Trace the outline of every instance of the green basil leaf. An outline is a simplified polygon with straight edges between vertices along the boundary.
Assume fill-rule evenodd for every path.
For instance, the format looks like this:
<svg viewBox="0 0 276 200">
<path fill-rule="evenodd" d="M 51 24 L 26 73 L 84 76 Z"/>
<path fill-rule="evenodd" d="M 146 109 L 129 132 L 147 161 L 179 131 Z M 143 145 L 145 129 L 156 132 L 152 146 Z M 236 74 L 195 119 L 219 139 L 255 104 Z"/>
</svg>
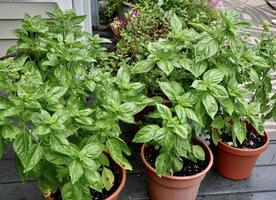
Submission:
<svg viewBox="0 0 276 200">
<path fill-rule="evenodd" d="M 42 158 L 44 153 L 43 148 L 39 145 L 35 144 L 31 146 L 28 152 L 27 159 L 25 164 L 25 168 L 24 172 L 27 172 L 33 169 L 38 163 Z"/>
<path fill-rule="evenodd" d="M 222 117 L 220 116 L 219 116 L 215 118 L 214 119 L 212 122 L 211 127 L 215 128 L 216 129 L 220 129 L 224 128 L 225 124 L 225 123 Z"/>
<path fill-rule="evenodd" d="M 56 102 L 66 93 L 67 89 L 66 87 L 61 87 L 55 86 L 57 87 L 54 87 L 48 91 L 46 98 L 48 98 L 50 101 L 55 102 Z"/>
<path fill-rule="evenodd" d="M 2 136 L 4 139 L 8 139 L 12 140 L 16 138 L 19 133 L 20 135 L 21 131 L 18 127 L 17 127 L 11 124 L 7 124 L 3 126 L 2 129 Z"/>
<path fill-rule="evenodd" d="M 232 100 L 229 98 L 225 98 L 227 99 L 219 99 L 219 101 L 221 104 L 230 115 L 232 115 L 232 112 L 233 114 L 235 107 L 234 109 L 234 104 Z"/>
<path fill-rule="evenodd" d="M 193 154 L 197 159 L 201 160 L 205 160 L 205 153 L 202 147 L 198 145 L 193 145 L 192 148 Z"/>
<path fill-rule="evenodd" d="M 107 149 L 110 154 L 112 158 L 115 162 L 123 167 L 127 170 L 132 170 L 132 166 L 131 165 L 125 157 L 123 156 L 121 147 L 120 146 L 113 143 L 112 144 L 112 140 L 107 140 L 106 145 Z"/>
<path fill-rule="evenodd" d="M 179 120 L 181 123 L 185 123 L 187 120 L 187 116 L 185 110 L 182 106 L 178 105 L 175 106 L 175 111 Z"/>
<path fill-rule="evenodd" d="M 76 184 L 71 184 L 73 183 L 69 182 L 67 183 L 63 186 L 61 190 L 62 198 L 64 200 L 83 200 L 82 196 L 83 196 L 82 186 L 81 188 L 81 186 Z"/>
<path fill-rule="evenodd" d="M 145 60 L 144 60 L 137 63 L 136 64 L 132 69 L 131 73 L 134 74 L 143 74 L 148 72 L 152 70 L 154 67 L 156 63 L 156 62 L 149 59 Z"/>
<path fill-rule="evenodd" d="M 170 23 L 172 30 L 172 31 L 176 33 L 181 31 L 182 29 L 182 24 L 181 20 L 177 17 L 178 16 L 174 14 L 170 19 Z"/>
<path fill-rule="evenodd" d="M 171 156 L 169 154 L 165 153 L 161 153 L 156 159 L 155 166 L 157 175 L 161 177 L 161 175 L 169 173 L 168 172 L 168 166 L 172 165 L 171 164 Z"/>
<path fill-rule="evenodd" d="M 241 55 L 242 56 L 244 49 L 244 45 L 241 39 L 237 37 L 228 37 L 229 45 L 234 56 L 238 59 L 240 59 Z"/>
<path fill-rule="evenodd" d="M 46 126 L 41 126 L 43 125 L 35 127 L 34 131 L 33 129 L 34 134 L 39 135 L 46 135 L 50 133 L 51 131 L 51 129 Z"/>
<path fill-rule="evenodd" d="M 199 61 L 201 62 L 193 63 L 193 64 L 189 66 L 188 64 L 185 69 L 186 69 L 192 73 L 196 78 L 200 76 L 206 71 L 207 67 L 207 62 L 203 61 Z"/>
<path fill-rule="evenodd" d="M 213 143 L 216 145 L 217 145 L 220 138 L 220 135 L 217 129 L 215 129 L 212 131 L 212 135 L 211 135 Z"/>
<path fill-rule="evenodd" d="M 121 66 L 117 73 L 117 78 L 120 82 L 129 83 L 130 81 L 130 74 L 126 68 L 122 67 Z"/>
<path fill-rule="evenodd" d="M 205 93 L 202 98 L 202 102 L 206 110 L 206 111 L 211 118 L 214 119 L 214 117 L 218 111 L 218 105 L 215 98 L 211 95 L 207 93 Z"/>
<path fill-rule="evenodd" d="M 179 83 L 175 82 L 158 82 L 160 87 L 162 91 L 172 102 L 176 102 L 178 96 L 180 96 L 184 91 L 184 90 Z"/>
<path fill-rule="evenodd" d="M 136 134 L 133 140 L 133 142 L 140 143 L 145 143 L 149 142 L 155 138 L 155 136 L 156 132 L 161 128 L 157 125 L 147 125 L 145 126 L 141 129 Z"/>
<path fill-rule="evenodd" d="M 203 91 L 207 91 L 207 87 L 202 80 L 194 80 L 194 81 L 191 86 L 192 87 L 198 90 Z"/>
<path fill-rule="evenodd" d="M 158 112 L 162 118 L 168 120 L 172 119 L 172 115 L 171 111 L 167 106 L 160 104 L 156 104 Z"/>
<path fill-rule="evenodd" d="M 70 73 L 67 69 L 59 67 L 57 67 L 54 72 L 54 73 L 56 77 L 61 83 L 63 86 L 68 87 L 69 87 L 70 83 L 71 85 L 72 77 Z"/>
<path fill-rule="evenodd" d="M 92 125 L 93 122 L 92 118 L 88 117 L 80 116 L 76 117 L 73 118 L 78 122 L 78 123 L 86 125 Z"/>
<path fill-rule="evenodd" d="M 84 172 L 83 173 L 83 168 L 81 162 L 77 160 L 73 160 L 69 165 L 69 171 L 72 183 L 73 184 L 75 184 L 82 176 Z"/>
<path fill-rule="evenodd" d="M 158 67 L 168 76 L 170 75 L 170 74 L 174 69 L 173 63 L 172 63 L 168 60 L 161 60 L 157 62 Z"/>
<path fill-rule="evenodd" d="M 195 111 L 189 108 L 185 108 L 184 110 L 187 117 L 192 120 L 196 122 L 200 125 L 203 126 L 203 123 L 200 117 L 200 116 L 197 115 Z"/>
<path fill-rule="evenodd" d="M 224 75 L 222 71 L 218 69 L 211 69 L 204 73 L 203 77 L 203 81 L 209 84 L 211 83 L 218 84 L 223 80 Z"/>
<path fill-rule="evenodd" d="M 102 182 L 106 190 L 108 191 L 113 187 L 115 179 L 112 171 L 111 170 L 104 167 L 102 173 Z"/>
<path fill-rule="evenodd" d="M 85 86 L 92 92 L 95 90 L 96 84 L 93 80 L 88 80 L 86 81 L 85 82 Z"/>
<path fill-rule="evenodd" d="M 179 136 L 184 139 L 186 139 L 189 134 L 188 129 L 185 127 L 181 125 L 177 125 L 173 128 L 173 132 L 175 133 Z"/>
<path fill-rule="evenodd" d="M 44 157 L 47 161 L 56 165 L 66 165 L 68 164 L 70 159 L 66 156 L 59 153 L 55 152 L 46 151 L 44 155 Z"/>
<path fill-rule="evenodd" d="M 94 142 L 95 143 L 90 143 L 84 146 L 80 153 L 83 156 L 88 157 L 92 159 L 96 158 L 102 153 L 104 149 L 104 145 L 103 144 Z"/>
<path fill-rule="evenodd" d="M 234 119 L 233 131 L 241 145 L 246 138 L 246 134 L 247 130 L 245 125 L 246 124 L 242 122 L 237 118 Z"/>
<path fill-rule="evenodd" d="M 27 132 L 23 132 L 17 136 L 16 140 L 14 140 L 13 145 L 14 150 L 21 162 L 24 166 L 26 166 L 27 160 L 27 154 L 31 145 L 31 135 Z"/>
<path fill-rule="evenodd" d="M 127 113 L 134 113 L 132 112 L 136 110 L 136 104 L 132 102 L 126 102 L 128 103 L 124 103 L 119 106 L 119 110 L 122 112 Z"/>
<path fill-rule="evenodd" d="M 219 49 L 219 45 L 218 41 L 209 35 L 207 36 L 206 36 L 197 44 L 195 48 L 196 60 L 198 62 L 204 60 L 213 56 L 217 53 Z"/>
<path fill-rule="evenodd" d="M 85 179 L 89 185 L 89 187 L 90 187 L 99 192 L 102 192 L 102 190 L 104 187 L 103 183 L 102 182 L 102 178 L 99 172 L 93 169 L 87 168 L 85 168 L 84 173 Z"/>
<path fill-rule="evenodd" d="M 211 86 L 210 84 L 208 88 L 212 93 L 213 91 L 214 96 L 217 98 L 228 98 L 229 96 L 227 91 L 223 86 L 215 84 L 211 84 Z"/>
</svg>

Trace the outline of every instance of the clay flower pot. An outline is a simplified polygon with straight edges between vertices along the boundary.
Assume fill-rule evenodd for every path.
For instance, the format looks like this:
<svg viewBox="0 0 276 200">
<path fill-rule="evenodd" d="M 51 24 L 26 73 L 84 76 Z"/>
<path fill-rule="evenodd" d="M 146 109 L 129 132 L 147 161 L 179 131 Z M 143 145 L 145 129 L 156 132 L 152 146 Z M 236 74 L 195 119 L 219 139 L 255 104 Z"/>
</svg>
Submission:
<svg viewBox="0 0 276 200">
<path fill-rule="evenodd" d="M 141 151 L 141 155 L 148 177 L 148 182 L 149 196 L 151 200 L 195 200 L 197 195 L 200 184 L 203 179 L 212 166 L 213 162 L 213 156 L 208 146 L 199 140 L 195 143 L 200 145 L 204 149 L 208 163 L 209 163 L 207 167 L 201 172 L 197 174 L 190 176 L 182 176 L 184 177 L 177 176 L 173 176 L 165 175 L 160 178 L 160 177 L 156 175 L 156 170 L 146 161 L 145 156 L 145 145 L 142 146 Z"/>
<path fill-rule="evenodd" d="M 264 146 L 254 149 L 242 149 L 233 147 L 226 144 L 220 141 L 219 142 L 216 149 L 215 158 L 215 168 L 221 175 L 230 179 L 237 180 L 241 180 L 246 178 L 250 176 L 257 160 L 260 155 L 266 150 L 269 144 L 269 137 L 267 133 L 266 132 L 263 138 L 264 142 Z"/>
</svg>

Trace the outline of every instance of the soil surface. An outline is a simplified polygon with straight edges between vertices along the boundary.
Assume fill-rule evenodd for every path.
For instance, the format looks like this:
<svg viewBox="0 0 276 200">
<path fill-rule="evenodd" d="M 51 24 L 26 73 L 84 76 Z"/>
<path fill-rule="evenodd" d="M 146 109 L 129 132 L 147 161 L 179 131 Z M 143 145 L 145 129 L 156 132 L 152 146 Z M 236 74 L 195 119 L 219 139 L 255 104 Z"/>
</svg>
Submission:
<svg viewBox="0 0 276 200">
<path fill-rule="evenodd" d="M 190 160 L 186 159 L 183 158 L 183 169 L 180 171 L 173 174 L 173 176 L 189 176 L 194 175 L 201 172 L 202 171 L 208 166 L 208 162 L 206 161 L 202 161 L 198 160 L 197 163 L 194 162 Z M 150 147 L 146 147 L 145 151 L 146 153 L 145 157 L 149 164 L 154 168 L 155 168 L 155 161 L 159 154 L 159 151 L 154 148 L 153 146 L 148 146 Z"/>
<path fill-rule="evenodd" d="M 103 200 L 112 195 L 118 188 L 120 184 L 122 179 L 122 175 L 119 167 L 115 162 L 110 160 L 110 165 L 109 169 L 113 172 L 115 178 L 114 185 L 109 191 L 103 190 L 102 193 L 98 192 L 94 190 L 91 190 L 92 199 L 95 200 Z M 53 200 L 62 200 L 60 191 L 59 191 L 52 195 Z"/>
<path fill-rule="evenodd" d="M 248 148 L 253 149 L 258 148 L 264 145 L 265 142 L 264 141 L 262 136 L 258 134 L 257 134 L 253 131 L 252 130 L 248 130 L 246 138 L 242 144 L 241 145 L 237 139 L 237 144 L 238 148 Z M 229 145 L 229 142 L 232 142 L 232 138 L 231 134 L 222 134 L 222 142 Z"/>
</svg>

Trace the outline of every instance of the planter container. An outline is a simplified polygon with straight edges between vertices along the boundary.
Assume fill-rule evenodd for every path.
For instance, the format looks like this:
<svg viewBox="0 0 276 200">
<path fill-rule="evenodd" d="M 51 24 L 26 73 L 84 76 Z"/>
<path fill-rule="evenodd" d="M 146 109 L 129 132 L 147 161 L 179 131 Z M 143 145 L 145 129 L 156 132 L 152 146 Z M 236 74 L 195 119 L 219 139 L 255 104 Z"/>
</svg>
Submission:
<svg viewBox="0 0 276 200">
<path fill-rule="evenodd" d="M 269 144 L 269 137 L 267 133 L 266 132 L 263 138 L 264 142 L 264 146 L 254 149 L 242 149 L 233 147 L 226 144 L 220 141 L 219 142 L 216 149 L 215 158 L 215 167 L 218 173 L 227 178 L 235 180 L 240 180 L 245 179 L 251 175 L 254 166 L 258 158 L 267 148 Z"/>
<path fill-rule="evenodd" d="M 213 162 L 213 156 L 208 146 L 199 140 L 195 143 L 200 145 L 204 149 L 208 163 L 208 166 L 201 172 L 197 174 L 190 176 L 182 176 L 184 177 L 177 176 L 173 176 L 165 175 L 160 178 L 160 177 L 156 175 L 156 171 L 146 160 L 144 155 L 146 152 L 145 145 L 142 146 L 141 150 L 141 154 L 142 160 L 145 166 L 146 172 L 148 176 L 148 182 L 149 196 L 151 200 L 195 200 L 197 195 L 200 184 L 203 179 L 212 166 Z"/>
</svg>

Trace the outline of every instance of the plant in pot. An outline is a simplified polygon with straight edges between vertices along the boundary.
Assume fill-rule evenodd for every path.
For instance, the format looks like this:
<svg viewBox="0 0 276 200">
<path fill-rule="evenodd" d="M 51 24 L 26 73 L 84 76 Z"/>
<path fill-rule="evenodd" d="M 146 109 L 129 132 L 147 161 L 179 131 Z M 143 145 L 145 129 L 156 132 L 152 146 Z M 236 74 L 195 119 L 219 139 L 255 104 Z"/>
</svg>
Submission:
<svg viewBox="0 0 276 200">
<path fill-rule="evenodd" d="M 204 102 L 205 108 L 208 103 L 211 112 L 215 111 L 211 121 L 211 126 L 206 128 L 211 134 L 213 142 L 218 145 L 215 154 L 215 166 L 217 171 L 224 176 L 231 179 L 240 180 L 249 177 L 257 159 L 267 148 L 269 143 L 269 137 L 264 131 L 264 113 L 268 111 L 269 95 L 271 91 L 271 79 L 268 74 L 272 67 L 259 50 L 259 46 L 255 43 L 249 43 L 249 37 L 243 34 L 243 28 L 247 23 L 242 21 L 238 21 L 238 13 L 233 10 L 229 10 L 221 14 L 222 23 L 211 28 L 200 24 L 193 24 L 197 29 L 202 31 L 202 36 L 195 50 L 203 50 L 209 54 L 207 61 L 217 67 L 220 71 L 211 81 L 206 79 L 207 72 L 205 72 L 201 80 L 196 80 L 192 86 L 202 93 L 208 91 L 213 97 Z M 218 86 L 214 87 L 216 82 L 224 87 Z M 216 101 L 212 98 L 216 96 Z M 210 51 L 205 51 L 209 48 Z"/>
<path fill-rule="evenodd" d="M 233 10 L 228 10 L 220 14 L 219 23 L 211 27 L 198 23 L 191 24 L 194 28 L 183 28 L 181 21 L 177 16 L 171 17 L 171 31 L 168 39 L 160 39 L 159 41 L 149 44 L 148 49 L 150 53 L 146 60 L 140 61 L 133 67 L 132 72 L 135 77 L 139 79 L 140 75 L 145 78 L 139 80 L 146 82 L 149 89 L 156 88 L 158 90 L 156 81 L 175 81 L 181 84 L 185 91 L 190 92 L 196 96 L 194 103 L 194 111 L 202 120 L 203 126 L 195 125 L 196 133 L 209 132 L 215 144 L 219 143 L 216 153 L 217 154 L 215 163 L 219 164 L 221 159 L 220 152 L 220 147 L 222 143 L 219 138 L 229 135 L 232 141 L 231 145 L 236 147 L 240 144 L 245 143 L 252 133 L 262 142 L 262 147 L 254 149 L 245 148 L 241 149 L 227 145 L 229 148 L 249 152 L 248 157 L 242 156 L 238 156 L 240 160 L 237 162 L 229 162 L 229 169 L 233 172 L 231 176 L 225 174 L 217 167 L 218 171 L 225 176 L 235 179 L 240 179 L 248 177 L 251 173 L 252 169 L 257 158 L 267 147 L 268 143 L 268 135 L 264 132 L 263 125 L 264 119 L 263 114 L 268 110 L 269 94 L 271 90 L 270 78 L 268 73 L 272 66 L 266 61 L 264 52 L 260 50 L 260 46 L 255 43 L 249 43 L 250 39 L 248 35 L 244 33 L 244 28 L 249 26 L 249 23 L 245 21 L 238 21 L 238 13 Z M 248 170 L 242 175 L 234 171 L 240 167 L 242 162 L 247 162 L 248 158 L 250 161 L 242 166 Z M 223 131 L 226 125 L 231 131 Z"/>
<path fill-rule="evenodd" d="M 51 200 L 66 200 L 117 199 L 125 183 L 126 175 L 125 169 L 132 169 L 125 156 L 131 154 L 126 144 L 120 137 L 119 121 L 134 122 L 133 115 L 141 109 L 141 103 L 127 100 L 117 89 L 114 83 L 120 77 L 120 73 L 114 77 L 102 67 L 95 68 L 108 58 L 108 54 L 100 47 L 100 43 L 107 40 L 82 32 L 79 24 L 85 17 L 77 15 L 72 11 L 62 12 L 58 10 L 54 13 L 47 13 L 51 20 L 45 20 L 38 16 L 33 17 L 27 16 L 22 23 L 22 28 L 15 31 L 19 41 L 10 51 L 17 51 L 18 57 L 5 60 L 0 62 L 0 90 L 5 92 L 1 99 L 1 137 L 13 144 L 17 170 L 23 181 L 31 176 L 36 180 L 46 199 Z"/>
<path fill-rule="evenodd" d="M 212 166 L 213 162 L 213 156 L 211 151 L 207 145 L 201 141 L 196 139 L 196 131 L 194 128 L 194 124 L 202 125 L 200 118 L 198 118 L 193 109 L 194 102 L 196 97 L 189 92 L 185 92 L 181 85 L 176 82 L 159 82 L 160 88 L 172 103 L 171 107 L 161 104 L 156 103 L 156 111 L 147 115 L 151 120 L 137 132 L 133 141 L 139 143 L 144 143 L 141 149 L 141 154 L 142 160 L 149 178 L 149 195 L 151 200 L 166 199 L 173 199 L 177 200 L 184 199 L 196 199 L 197 193 L 201 182 Z"/>
</svg>

